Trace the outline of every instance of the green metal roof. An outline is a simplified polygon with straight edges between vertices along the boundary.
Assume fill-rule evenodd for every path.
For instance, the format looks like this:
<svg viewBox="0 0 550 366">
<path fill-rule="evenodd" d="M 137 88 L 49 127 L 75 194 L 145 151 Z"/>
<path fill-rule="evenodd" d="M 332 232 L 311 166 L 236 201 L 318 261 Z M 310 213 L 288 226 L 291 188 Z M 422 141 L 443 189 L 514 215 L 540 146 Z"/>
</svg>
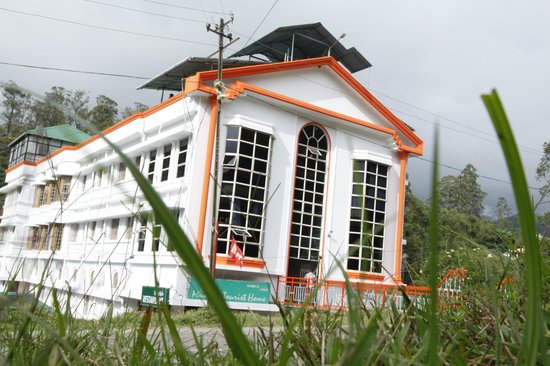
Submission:
<svg viewBox="0 0 550 366">
<path fill-rule="evenodd" d="M 91 137 L 91 136 L 84 132 L 68 124 L 39 128 L 27 131 L 26 134 L 45 137 L 65 141 L 76 144 L 80 143 Z"/>
</svg>

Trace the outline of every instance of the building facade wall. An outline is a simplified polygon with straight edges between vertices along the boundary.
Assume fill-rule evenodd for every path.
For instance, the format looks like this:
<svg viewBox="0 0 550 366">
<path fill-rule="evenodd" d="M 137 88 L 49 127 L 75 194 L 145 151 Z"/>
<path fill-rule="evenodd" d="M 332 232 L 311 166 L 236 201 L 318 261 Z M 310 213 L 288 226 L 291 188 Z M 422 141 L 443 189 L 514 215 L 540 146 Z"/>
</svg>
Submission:
<svg viewBox="0 0 550 366">
<path fill-rule="evenodd" d="M 176 254 L 168 249 L 164 232 L 158 236 L 150 208 L 127 169 L 105 141 L 93 138 L 74 149 L 67 149 L 36 164 L 22 164 L 7 172 L 5 191 L 8 195 L 1 222 L 2 234 L 0 242 L 0 284 L 7 286 L 8 280 L 15 279 L 21 290 L 30 290 L 41 281 L 49 289 L 55 287 L 62 299 L 70 286 L 76 314 L 82 317 L 97 317 L 112 303 L 116 312 L 136 307 L 143 287 L 155 285 L 155 275 L 161 287 L 171 288 L 171 305 L 182 306 L 198 304 L 187 299 L 188 276 Z M 324 131 L 329 141 L 323 200 L 319 263 L 315 275 L 340 281 L 346 275 L 334 265 L 339 259 L 347 269 L 354 178 L 354 160 L 371 161 L 388 167 L 383 230 L 384 241 L 382 267 L 375 276 L 356 279 L 392 283 L 398 265 L 395 254 L 401 244 L 398 226 L 401 219 L 399 209 L 402 180 L 399 157 L 391 137 L 319 114 L 315 117 L 245 96 L 223 104 L 220 122 L 220 157 L 222 163 L 229 130 L 239 128 L 259 132 L 271 138 L 260 252 L 252 265 L 238 266 L 224 255 L 218 255 L 217 273 L 220 278 L 276 283 L 278 276 L 288 276 L 298 142 L 298 136 L 306 126 L 315 125 Z M 222 180 L 223 168 L 216 184 L 209 179 L 214 172 L 209 162 L 214 111 L 212 97 L 199 93 L 184 98 L 178 96 L 149 112 L 123 121 L 107 133 L 107 137 L 140 166 L 141 171 L 152 183 L 168 207 L 172 209 L 184 231 L 198 247 L 205 263 L 209 262 L 212 228 L 212 188 Z M 248 77 L 248 81 L 332 110 L 386 126 L 390 125 L 331 74 L 324 71 L 309 70 L 297 76 L 298 72 L 288 73 L 281 79 L 273 75 Z M 45 199 L 41 191 L 52 193 L 52 184 L 71 178 L 64 192 L 60 182 L 58 196 Z M 185 140 L 185 174 L 179 178 L 180 157 Z M 320 90 L 307 91 L 311 83 L 303 78 L 326 85 Z"/>
</svg>

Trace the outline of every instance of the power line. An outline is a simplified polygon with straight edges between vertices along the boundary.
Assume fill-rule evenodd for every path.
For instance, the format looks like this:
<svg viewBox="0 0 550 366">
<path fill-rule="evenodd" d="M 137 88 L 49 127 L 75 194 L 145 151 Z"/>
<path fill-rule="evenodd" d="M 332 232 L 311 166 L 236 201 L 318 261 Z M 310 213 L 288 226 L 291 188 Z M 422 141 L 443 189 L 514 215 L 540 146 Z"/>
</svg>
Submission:
<svg viewBox="0 0 550 366">
<path fill-rule="evenodd" d="M 244 48 L 252 38 L 267 18 L 271 12 L 278 2 L 280 0 L 275 0 L 272 6 L 271 7 L 260 22 L 250 37 L 247 37 L 248 39 L 243 47 Z"/>
<path fill-rule="evenodd" d="M 156 13 L 134 8 L 126 7 L 94 0 L 83 0 L 83 1 L 96 4 L 130 11 L 140 13 L 156 16 L 166 18 L 179 20 L 199 23 L 204 24 L 204 21 L 190 18 L 185 18 Z"/>
<path fill-rule="evenodd" d="M 478 175 L 478 177 L 489 180 L 506 184 L 512 186 L 512 184 L 510 181 L 506 181 L 501 179 L 485 175 L 480 174 L 476 174 Z M 444 167 L 455 171 L 462 172 L 463 169 L 462 169 L 445 164 L 441 163 L 437 163 L 438 166 Z M 433 164 L 437 164 L 434 161 L 420 156 L 416 156 L 415 158 L 419 160 Z M 539 191 L 539 188 L 528 186 L 529 189 Z"/>
<path fill-rule="evenodd" d="M 38 14 L 26 12 L 0 7 L 0 10 L 13 13 L 45 19 L 61 22 L 69 24 L 107 31 L 134 35 L 151 38 L 168 40 L 189 43 L 201 45 L 212 46 L 217 46 L 213 44 L 202 42 L 160 35 L 156 35 L 125 30 L 106 27 L 90 24 L 64 19 L 47 16 Z"/>
<path fill-rule="evenodd" d="M 231 15 L 228 13 L 221 12 L 210 10 L 208 10 L 190 7 L 186 6 L 178 5 L 151 0 L 142 0 L 140 1 L 162 5 L 177 8 L 189 10 L 194 11 L 200 11 L 209 13 L 213 14 L 226 15 Z"/>
<path fill-rule="evenodd" d="M 96 75 L 116 77 L 137 79 L 146 80 L 150 80 L 151 78 L 129 75 L 112 73 L 100 72 L 81 70 L 62 68 L 50 67 L 33 65 L 14 63 L 0 61 L 0 64 L 4 65 L 21 67 L 28 68 L 44 70 L 55 71 L 67 72 L 76 73 Z"/>
<path fill-rule="evenodd" d="M 369 91 L 403 104 L 412 107 L 446 121 L 452 123 L 456 124 L 466 129 L 475 131 L 488 136 L 493 137 L 493 135 L 487 132 L 456 121 L 412 104 L 398 99 L 372 89 L 373 88 L 368 88 Z M 492 143 L 499 144 L 499 141 L 492 140 L 453 128 L 445 125 L 441 125 L 442 128 L 446 128 L 454 131 L 460 133 L 481 139 Z M 327 85 L 322 83 L 302 76 L 297 76 L 305 80 L 311 82 L 323 87 L 350 95 L 347 91 Z M 525 152 L 538 155 L 542 155 L 544 154 L 540 151 L 524 146 L 518 144 L 518 148 Z M 399 111 L 396 112 L 433 124 L 434 122 L 424 119 L 414 115 Z M 254 41 L 258 41 L 253 39 L 253 35 L 249 37 L 234 30 L 235 35 L 236 34 L 249 40 L 247 42 L 251 40 Z M 264 43 L 263 46 L 268 48 L 277 53 L 283 54 L 283 52 Z M 392 107 L 388 109 L 395 111 Z"/>
<path fill-rule="evenodd" d="M 448 126 L 440 125 L 440 127 L 465 135 L 489 142 L 499 145 L 500 143 L 499 141 L 480 136 L 475 134 L 464 131 Z M 390 108 L 392 112 L 402 114 L 407 116 L 418 120 L 436 125 L 436 123 L 432 121 L 419 117 L 418 116 L 401 111 L 394 108 Z M 541 156 L 543 153 L 531 148 L 524 146 L 518 144 L 518 148 L 524 152 L 536 155 Z"/>
</svg>

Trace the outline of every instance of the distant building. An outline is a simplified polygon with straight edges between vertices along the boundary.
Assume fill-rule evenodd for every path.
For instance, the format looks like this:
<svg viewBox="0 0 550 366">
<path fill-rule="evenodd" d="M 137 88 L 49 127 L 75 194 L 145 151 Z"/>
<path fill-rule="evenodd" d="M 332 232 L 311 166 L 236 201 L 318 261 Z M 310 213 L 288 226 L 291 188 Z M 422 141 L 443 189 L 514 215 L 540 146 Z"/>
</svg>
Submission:
<svg viewBox="0 0 550 366">
<path fill-rule="evenodd" d="M 278 281 L 287 277 L 345 279 L 334 261 L 340 261 L 353 282 L 401 283 L 402 239 L 407 157 L 422 154 L 423 142 L 371 94 L 335 58 L 346 49 L 339 45 L 332 50 L 333 55 L 271 63 L 235 63 L 223 71 L 224 88 L 215 88 L 216 71 L 204 71 L 205 65 L 187 75 L 192 60 L 205 64 L 205 59 L 191 59 L 150 82 L 162 89 L 164 83 L 185 76 L 183 91 L 146 111 L 134 115 L 103 131 L 105 135 L 131 157 L 162 197 L 208 266 L 213 229 L 218 232 L 216 261 L 217 279 L 231 281 L 232 289 L 270 284 L 270 295 L 283 300 L 287 294 L 277 288 Z M 47 295 L 54 286 L 62 298 L 70 286 L 77 316 L 98 318 L 112 301 L 117 313 L 151 299 L 151 294 L 142 296 L 155 282 L 154 262 L 159 286 L 168 291 L 171 306 L 201 306 L 203 302 L 194 282 L 168 244 L 163 231 L 125 165 L 101 138 L 94 136 L 74 146 L 60 147 L 44 158 L 24 158 L 7 169 L 6 186 L 0 190 L 13 198 L 6 201 L 0 227 L 0 289 L 7 287 L 9 279 L 15 279 L 9 290 L 28 291 L 44 277 L 45 290 L 41 300 L 49 303 Z M 271 305 L 256 294 L 230 297 L 232 307 L 267 310 Z M 223 98 L 220 121 L 219 177 L 214 176 L 217 97 Z M 244 253 L 243 268 L 228 254 L 233 240 Z M 214 205 L 218 212 L 217 229 L 211 226 Z M 218 186 L 219 202 L 213 205 L 213 187 Z M 324 44 L 336 42 L 332 35 Z"/>
</svg>

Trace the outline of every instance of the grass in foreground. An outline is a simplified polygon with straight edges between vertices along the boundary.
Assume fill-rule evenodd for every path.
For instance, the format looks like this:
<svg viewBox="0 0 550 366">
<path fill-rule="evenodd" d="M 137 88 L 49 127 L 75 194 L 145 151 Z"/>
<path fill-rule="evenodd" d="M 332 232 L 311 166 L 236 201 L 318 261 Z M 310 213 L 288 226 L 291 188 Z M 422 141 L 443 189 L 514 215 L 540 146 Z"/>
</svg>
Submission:
<svg viewBox="0 0 550 366">
<path fill-rule="evenodd" d="M 164 226 L 172 244 L 189 271 L 199 282 L 212 306 L 207 315 L 215 314 L 229 349 L 223 349 L 214 341 L 202 338 L 194 331 L 192 344 L 185 343 L 178 330 L 186 322 L 195 323 L 196 317 L 207 318 L 206 314 L 198 313 L 173 317 L 166 308 L 114 318 L 109 310 L 100 321 L 90 322 L 74 319 L 67 307 L 54 300 L 53 313 L 44 311 L 35 304 L 12 303 L 4 296 L 0 298 L 0 363 L 20 365 L 48 364 L 52 365 L 77 364 L 125 365 L 212 364 L 282 365 L 295 364 L 342 364 L 349 365 L 384 364 L 548 364 L 549 322 L 550 317 L 548 281 L 549 261 L 541 255 L 541 251 L 548 251 L 548 240 L 539 241 L 533 230 L 533 214 L 526 191 L 525 179 L 510 129 L 497 95 L 483 96 L 502 143 L 509 166 L 522 220 L 522 237 L 526 252 L 524 265 L 516 268 L 526 283 L 516 283 L 497 291 L 494 284 L 468 283 L 463 291 L 463 305 L 457 308 L 409 306 L 401 312 L 394 307 L 382 309 L 367 309 L 353 291 L 347 291 L 349 311 L 333 312 L 282 308 L 277 318 L 252 334 L 244 334 L 242 327 L 245 322 L 230 311 L 195 251 L 170 212 L 130 160 L 123 156 L 116 146 L 110 145 L 122 157 L 154 209 L 155 215 Z M 432 250 L 429 282 L 433 283 L 437 269 L 437 237 L 432 235 L 430 243 Z M 432 208 L 432 224 L 437 223 L 438 211 L 436 203 Z M 503 274 L 514 269 L 503 268 Z"/>
</svg>

